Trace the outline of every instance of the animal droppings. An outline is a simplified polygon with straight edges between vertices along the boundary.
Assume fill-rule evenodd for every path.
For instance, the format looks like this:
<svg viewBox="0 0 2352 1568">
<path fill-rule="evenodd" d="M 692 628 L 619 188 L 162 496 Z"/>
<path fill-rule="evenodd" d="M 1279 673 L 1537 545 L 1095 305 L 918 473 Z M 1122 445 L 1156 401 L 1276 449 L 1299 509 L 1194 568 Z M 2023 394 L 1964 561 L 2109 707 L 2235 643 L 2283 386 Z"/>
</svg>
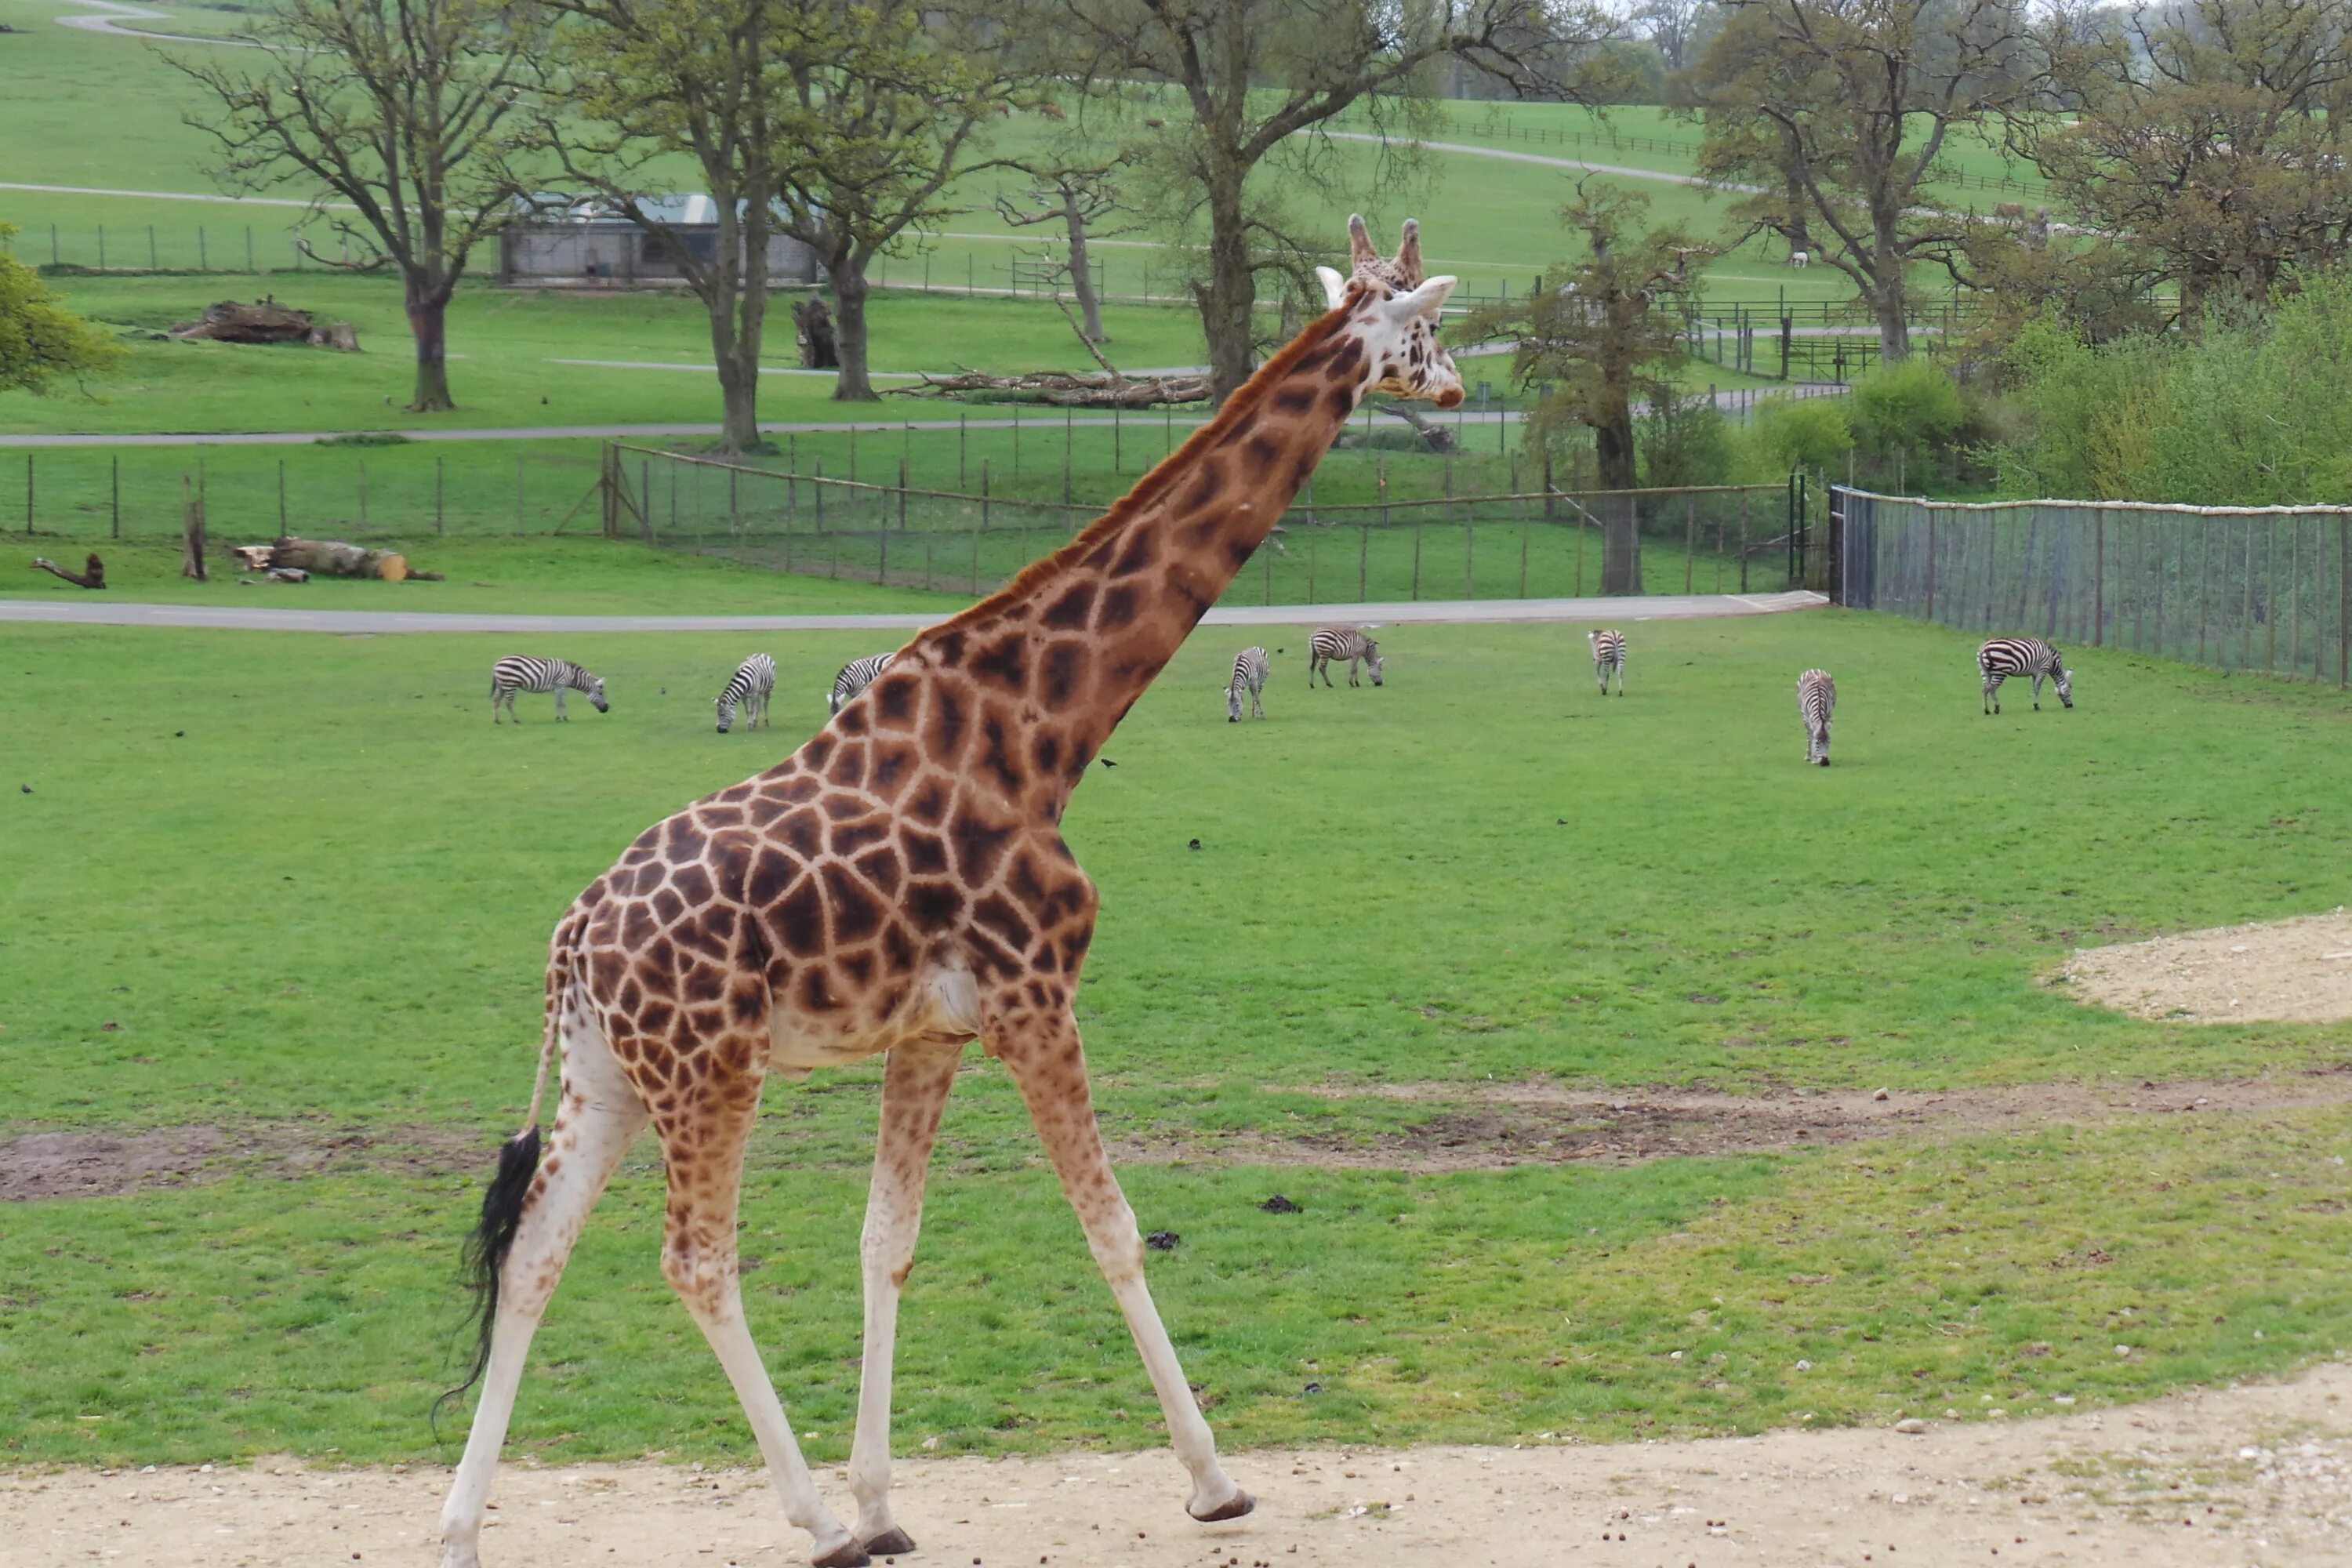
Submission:
<svg viewBox="0 0 2352 1568">
<path fill-rule="evenodd" d="M 1277 1214 L 1294 1214 L 1303 1212 L 1300 1205 L 1277 1193 L 1257 1206 L 1264 1212 Z"/>
<path fill-rule="evenodd" d="M 1188 849 L 1199 851 L 1202 847 L 1201 839 L 1192 837 L 1188 842 Z M 27 793 L 29 793 L 29 786 L 27 786 Z"/>
<path fill-rule="evenodd" d="M 1172 1251 L 1181 1243 L 1181 1237 L 1173 1231 L 1162 1230 L 1149 1233 L 1145 1238 L 1146 1246 L 1150 1249 L 1161 1251 Z"/>
</svg>

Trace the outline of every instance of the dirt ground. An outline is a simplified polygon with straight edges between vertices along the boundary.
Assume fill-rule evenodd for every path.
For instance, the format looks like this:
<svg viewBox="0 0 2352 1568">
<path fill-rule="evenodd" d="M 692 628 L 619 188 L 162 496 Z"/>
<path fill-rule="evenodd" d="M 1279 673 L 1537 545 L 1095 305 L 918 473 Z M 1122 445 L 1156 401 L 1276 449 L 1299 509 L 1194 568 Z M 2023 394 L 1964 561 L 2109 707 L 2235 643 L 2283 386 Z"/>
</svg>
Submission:
<svg viewBox="0 0 2352 1568">
<path fill-rule="evenodd" d="M 2068 985 L 2078 999 L 2147 1018 L 2201 1022 L 2263 1020 L 2324 1022 L 2352 1019 L 2352 912 L 2341 906 L 2325 914 L 2180 933 L 2141 942 L 2078 951 L 2056 973 L 2053 982 Z"/>
<path fill-rule="evenodd" d="M 2352 1558 L 2352 1362 L 2336 1361 L 2287 1383 L 2189 1394 L 2140 1406 L 2032 1420 L 1935 1421 L 1918 1436 L 1872 1429 L 1590 1447 L 1260 1450 L 1230 1457 L 1234 1477 L 1261 1499 L 1255 1515 L 1225 1525 L 1196 1526 L 1181 1514 L 1181 1472 L 1168 1453 L 902 1460 L 895 1487 L 900 1521 L 922 1546 L 913 1563 L 1138 1568 L 1356 1568 L 1395 1563 L 1534 1568 L 1581 1563 L 1623 1568 L 1900 1568 L 1900 1564 L 2115 1564 L 2121 1568 L 2338 1568 Z M 0 1473 L 0 1559 L 14 1568 L 256 1568 L 336 1563 L 431 1564 L 446 1468 L 320 1470 L 281 1460 L 250 1467 Z M 660 1568 L 782 1567 L 804 1561 L 805 1538 L 787 1526 L 761 1474 L 638 1464 L 504 1469 L 483 1545 L 488 1568 L 569 1568 L 602 1562 Z M 850 1507 L 844 1474 L 819 1477 L 836 1508 Z"/>
</svg>

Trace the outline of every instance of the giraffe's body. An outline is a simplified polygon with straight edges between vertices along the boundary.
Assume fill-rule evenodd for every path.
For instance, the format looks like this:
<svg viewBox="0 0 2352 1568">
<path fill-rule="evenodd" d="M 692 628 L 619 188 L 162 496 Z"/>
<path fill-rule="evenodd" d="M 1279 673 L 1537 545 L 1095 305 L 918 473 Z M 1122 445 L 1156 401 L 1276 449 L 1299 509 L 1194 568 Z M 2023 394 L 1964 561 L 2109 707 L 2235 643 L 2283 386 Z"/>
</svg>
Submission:
<svg viewBox="0 0 2352 1568">
<path fill-rule="evenodd" d="M 1422 284 L 1413 231 L 1393 263 L 1373 257 L 1358 224 L 1356 283 L 1325 278 L 1334 308 L 1259 372 L 1207 426 L 1068 545 L 974 608 L 917 637 L 873 684 L 788 760 L 656 824 L 575 900 L 554 931 L 547 984 L 547 1046 L 563 1056 L 560 1110 L 542 1160 L 533 1130 L 509 1143 L 485 1208 L 486 1373 L 480 1408 L 443 1519 L 444 1568 L 473 1568 L 483 1508 L 530 1338 L 592 1204 L 630 1141 L 650 1124 L 660 1138 L 670 1187 L 662 1268 L 704 1330 L 745 1405 L 789 1517 L 814 1536 L 815 1562 L 840 1565 L 911 1548 L 888 1511 L 888 1403 L 898 1294 L 912 1258 L 925 1167 L 960 1052 L 976 1038 L 1012 1072 L 1142 1354 L 1177 1451 L 1191 1473 L 1195 1518 L 1234 1518 L 1253 1504 L 1224 1474 L 1143 1281 L 1140 1237 L 1099 1142 L 1072 1003 L 1097 901 L 1057 826 L 1070 793 L 1111 731 L 1268 532 L 1363 395 L 1375 385 L 1452 405 L 1461 384 L 1429 330 L 1452 279 Z M 791 1077 L 887 1054 L 877 1158 L 865 1237 L 866 1364 L 850 1472 L 859 1516 L 846 1530 L 819 1499 L 744 1323 L 736 1277 L 736 1201 L 745 1142 L 769 1071 Z"/>
</svg>

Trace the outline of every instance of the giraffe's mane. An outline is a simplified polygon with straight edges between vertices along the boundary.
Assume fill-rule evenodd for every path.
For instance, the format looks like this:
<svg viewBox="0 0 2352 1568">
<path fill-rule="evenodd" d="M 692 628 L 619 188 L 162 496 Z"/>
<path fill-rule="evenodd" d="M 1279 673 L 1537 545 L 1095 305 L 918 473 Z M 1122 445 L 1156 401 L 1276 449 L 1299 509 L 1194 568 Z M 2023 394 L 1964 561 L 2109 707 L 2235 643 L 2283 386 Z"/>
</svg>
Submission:
<svg viewBox="0 0 2352 1568">
<path fill-rule="evenodd" d="M 1055 576 L 1162 497 L 1202 452 L 1222 441 L 1235 427 L 1256 414 L 1276 384 L 1287 375 L 1308 353 L 1328 342 L 1346 322 L 1363 289 L 1352 282 L 1341 305 L 1324 313 L 1268 360 L 1225 403 L 1211 419 L 1152 468 L 1107 510 L 1053 552 L 1029 564 L 996 592 L 948 620 L 938 624 L 917 639 L 966 626 L 1003 609 Z"/>
</svg>

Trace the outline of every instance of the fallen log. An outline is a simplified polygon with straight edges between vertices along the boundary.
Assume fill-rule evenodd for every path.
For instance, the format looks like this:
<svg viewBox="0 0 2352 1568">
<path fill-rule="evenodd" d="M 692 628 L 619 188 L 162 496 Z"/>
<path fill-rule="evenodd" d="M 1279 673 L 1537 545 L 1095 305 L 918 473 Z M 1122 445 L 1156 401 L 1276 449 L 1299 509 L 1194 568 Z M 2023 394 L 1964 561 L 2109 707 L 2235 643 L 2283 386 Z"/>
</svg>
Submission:
<svg viewBox="0 0 2352 1568">
<path fill-rule="evenodd" d="M 63 569 L 46 558 L 35 558 L 31 563 L 32 569 L 46 571 L 79 588 L 95 591 L 106 588 L 103 564 L 100 556 L 93 552 L 87 556 L 84 572 L 78 574 Z"/>
<path fill-rule="evenodd" d="M 218 301 L 205 307 L 198 321 L 176 323 L 169 334 L 177 339 L 257 344 L 299 342 L 347 352 L 358 352 L 355 331 L 349 322 L 319 323 L 311 313 L 283 305 L 269 296 L 251 303 L 234 300 Z"/>
<path fill-rule="evenodd" d="M 404 556 L 397 552 L 373 550 L 337 541 L 314 541 L 289 536 L 278 538 L 269 546 L 267 561 L 255 564 L 332 576 L 375 579 L 394 583 L 404 581 L 411 574 Z"/>
<path fill-rule="evenodd" d="M 1042 371 L 1016 375 L 994 375 L 966 368 L 950 376 L 923 375 L 919 385 L 888 388 L 892 395 L 958 397 L 984 394 L 987 401 L 1034 402 L 1057 406 L 1091 407 L 1142 407 L 1206 401 L 1211 396 L 1206 376 L 1192 375 L 1148 377 Z"/>
</svg>

